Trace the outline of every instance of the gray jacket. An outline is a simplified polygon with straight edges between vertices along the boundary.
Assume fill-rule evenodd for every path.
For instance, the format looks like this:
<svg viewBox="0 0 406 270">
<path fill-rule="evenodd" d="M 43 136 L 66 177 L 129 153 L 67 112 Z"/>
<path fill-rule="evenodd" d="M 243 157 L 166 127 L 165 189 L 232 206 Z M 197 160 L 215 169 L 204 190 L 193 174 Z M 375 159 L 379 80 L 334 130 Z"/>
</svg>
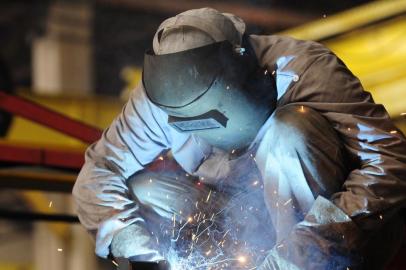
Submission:
<svg viewBox="0 0 406 270">
<path fill-rule="evenodd" d="M 382 225 L 384 220 L 390 219 L 406 203 L 406 140 L 400 131 L 395 128 L 383 106 L 374 103 L 370 94 L 364 91 L 360 82 L 333 53 L 323 46 L 314 42 L 302 41 L 280 36 L 253 36 L 249 38 L 261 65 L 275 73 L 278 95 L 278 107 L 293 103 L 310 107 L 318 111 L 329 120 L 340 136 L 354 164 L 358 164 L 350 173 L 340 192 L 328 199 L 341 209 L 362 231 L 378 230 Z M 104 133 L 101 139 L 89 147 L 86 153 L 86 161 L 78 177 L 73 193 L 78 205 L 78 214 L 83 225 L 96 235 L 96 253 L 105 258 L 108 254 L 108 248 L 115 233 L 131 223 L 143 220 L 137 213 L 138 207 L 130 198 L 126 180 L 129 176 L 142 169 L 159 156 L 162 151 L 171 149 L 176 160 L 187 172 L 211 178 L 221 178 L 227 175 L 231 166 L 225 157 L 219 157 L 211 147 L 192 135 L 181 134 L 167 124 L 167 115 L 148 100 L 141 84 L 134 92 L 121 113 Z M 348 241 L 354 245 L 360 242 L 363 234 L 352 234 Z M 262 129 L 253 143 L 261 139 Z M 216 168 L 204 164 L 217 164 Z"/>
</svg>

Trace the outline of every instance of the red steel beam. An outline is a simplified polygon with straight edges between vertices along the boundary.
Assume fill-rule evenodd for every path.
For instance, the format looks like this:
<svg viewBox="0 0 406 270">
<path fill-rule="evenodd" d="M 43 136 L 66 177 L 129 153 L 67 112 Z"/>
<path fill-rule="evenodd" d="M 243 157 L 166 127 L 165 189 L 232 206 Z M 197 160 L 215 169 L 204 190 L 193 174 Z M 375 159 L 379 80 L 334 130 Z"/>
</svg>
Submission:
<svg viewBox="0 0 406 270">
<path fill-rule="evenodd" d="M 91 143 L 99 139 L 102 133 L 100 129 L 89 125 L 80 121 L 71 118 L 31 101 L 18 96 L 10 95 L 0 91 L 0 109 L 4 110 L 8 112 L 22 117 L 38 123 L 56 130 L 87 143 Z"/>
<path fill-rule="evenodd" d="M 59 167 L 64 168 L 75 169 L 79 170 L 84 162 L 84 156 L 82 151 L 68 151 L 65 149 L 51 149 L 31 147 L 16 146 L 0 143 L 0 161 L 23 164 L 43 166 Z"/>
<path fill-rule="evenodd" d="M 8 143 L 0 142 L 0 161 L 31 165 L 57 167 L 75 169 L 79 170 L 82 166 L 84 162 L 84 155 L 82 151 L 75 151 L 63 149 L 42 148 L 36 147 L 19 146 L 11 145 Z M 173 159 L 165 157 L 166 158 L 160 157 L 147 166 L 147 170 L 156 171 L 166 170 L 175 171 L 181 169 Z"/>
</svg>

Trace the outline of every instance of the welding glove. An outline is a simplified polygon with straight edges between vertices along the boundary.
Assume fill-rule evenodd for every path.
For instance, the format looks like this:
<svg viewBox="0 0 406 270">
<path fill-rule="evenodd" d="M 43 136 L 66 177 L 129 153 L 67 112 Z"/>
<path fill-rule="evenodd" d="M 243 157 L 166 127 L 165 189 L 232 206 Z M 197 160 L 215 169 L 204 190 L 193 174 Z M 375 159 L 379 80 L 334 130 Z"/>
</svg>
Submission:
<svg viewBox="0 0 406 270">
<path fill-rule="evenodd" d="M 358 228 L 352 220 L 340 209 L 331 202 L 320 196 L 316 200 L 311 209 L 303 221 L 297 224 L 287 238 L 274 246 L 258 269 L 259 270 L 343 270 L 352 270 L 361 269 L 362 261 L 362 257 L 358 255 L 354 248 L 360 245 L 361 234 Z"/>
<path fill-rule="evenodd" d="M 205 184 L 218 187 L 223 186 L 234 187 L 240 189 L 246 184 L 245 180 L 249 178 L 260 178 L 257 174 L 257 166 L 254 161 L 252 152 L 246 152 L 240 155 L 236 152 L 230 154 L 220 149 L 213 147 L 209 156 L 207 157 L 193 174 L 200 177 L 201 182 L 205 183 Z"/>
<path fill-rule="evenodd" d="M 114 257 L 118 257 L 127 258 L 131 261 L 144 261 L 155 262 L 159 261 L 164 260 L 160 253 L 156 244 L 156 240 L 152 236 L 149 231 L 145 228 L 145 224 L 140 222 L 136 222 L 124 228 L 117 233 L 113 238 L 110 248 L 111 253 Z"/>
<path fill-rule="evenodd" d="M 212 185 L 216 185 L 220 181 L 226 178 L 230 173 L 231 168 L 234 161 L 230 160 L 227 153 L 217 148 L 213 147 L 212 151 L 208 157 L 199 167 L 196 172 L 192 174 L 200 177 L 200 180 L 206 184 Z"/>
</svg>

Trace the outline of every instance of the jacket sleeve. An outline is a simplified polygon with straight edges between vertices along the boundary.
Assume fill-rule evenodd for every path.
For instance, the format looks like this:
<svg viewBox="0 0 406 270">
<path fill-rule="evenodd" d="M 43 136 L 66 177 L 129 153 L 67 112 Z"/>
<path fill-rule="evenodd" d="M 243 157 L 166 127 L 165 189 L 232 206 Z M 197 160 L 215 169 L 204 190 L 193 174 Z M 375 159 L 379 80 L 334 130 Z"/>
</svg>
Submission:
<svg viewBox="0 0 406 270">
<path fill-rule="evenodd" d="M 90 146 L 87 150 L 85 156 L 85 163 L 81 170 L 73 189 L 73 194 L 77 204 L 79 219 L 86 229 L 96 236 L 96 254 L 106 258 L 109 254 L 109 247 L 114 235 L 119 231 L 131 224 L 137 223 L 141 225 L 144 221 L 138 214 L 138 205 L 130 198 L 126 180 L 132 175 L 154 160 L 163 150 L 170 148 L 171 141 L 167 123 L 166 115 L 147 99 L 142 86 L 138 86 L 133 92 L 131 97 L 120 114 L 104 132 L 100 140 Z M 144 246 L 140 250 L 154 252 L 154 246 Z M 140 235 L 142 241 L 147 245 L 152 241 L 145 241 L 146 235 Z"/>
<path fill-rule="evenodd" d="M 289 238 L 278 244 L 271 252 L 260 269 L 358 269 L 362 263 L 359 252 L 366 240 L 369 233 L 376 232 L 401 209 L 405 207 L 406 199 L 406 139 L 392 123 L 383 105 L 375 104 L 370 94 L 364 90 L 360 82 L 334 54 L 326 53 L 314 61 L 300 77 L 298 81 L 283 98 L 289 99 L 289 103 L 294 103 L 310 107 L 318 111 L 328 119 L 341 137 L 353 166 L 340 191 L 336 193 L 330 198 L 318 198 L 303 221 L 296 225 Z"/>
<path fill-rule="evenodd" d="M 302 77 L 303 83 L 295 86 L 297 95 L 295 100 L 321 112 L 332 124 L 342 139 L 350 159 L 354 165 L 343 185 L 342 191 L 335 194 L 329 199 L 341 209 L 364 231 L 377 231 L 385 221 L 391 218 L 400 208 L 404 208 L 406 203 L 406 140 L 404 136 L 394 125 L 384 107 L 379 104 L 375 104 L 370 94 L 364 90 L 360 82 L 336 56 L 330 53 L 322 56 L 314 62 Z"/>
</svg>

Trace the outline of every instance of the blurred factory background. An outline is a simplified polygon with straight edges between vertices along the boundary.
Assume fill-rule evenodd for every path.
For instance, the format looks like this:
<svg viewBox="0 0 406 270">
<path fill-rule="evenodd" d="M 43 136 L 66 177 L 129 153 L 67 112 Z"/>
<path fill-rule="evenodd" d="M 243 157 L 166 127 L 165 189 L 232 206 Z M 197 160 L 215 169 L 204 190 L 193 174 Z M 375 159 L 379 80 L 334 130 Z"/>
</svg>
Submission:
<svg viewBox="0 0 406 270">
<path fill-rule="evenodd" d="M 399 128 L 406 132 L 406 0 L 369 1 L 365 0 L 232 0 L 69 0 L 63 1 L 1 0 L 0 5 L 0 263 L 0 270 L 70 270 L 115 269 L 111 263 L 97 259 L 93 254 L 93 243 L 82 227 L 77 223 L 70 193 L 76 175 L 82 162 L 84 148 L 99 135 L 120 110 L 129 92 L 139 81 L 144 51 L 150 47 L 155 30 L 161 21 L 184 10 L 208 6 L 238 15 L 248 23 L 248 32 L 259 34 L 282 34 L 322 42 L 336 53 L 361 80 L 365 88 L 371 92 L 376 102 L 384 104 Z"/>
</svg>

